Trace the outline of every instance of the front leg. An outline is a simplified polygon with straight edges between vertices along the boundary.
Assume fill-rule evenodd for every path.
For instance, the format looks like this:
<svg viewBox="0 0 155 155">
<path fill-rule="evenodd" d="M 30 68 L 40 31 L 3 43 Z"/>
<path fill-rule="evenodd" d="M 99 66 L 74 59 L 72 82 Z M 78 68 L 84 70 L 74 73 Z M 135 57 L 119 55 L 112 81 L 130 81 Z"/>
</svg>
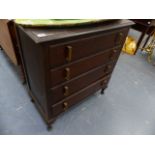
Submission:
<svg viewBox="0 0 155 155">
<path fill-rule="evenodd" d="M 52 130 L 52 125 L 51 124 L 47 124 L 47 130 L 50 131 Z"/>
<path fill-rule="evenodd" d="M 106 89 L 102 88 L 101 91 L 102 96 L 104 94 L 104 90 Z"/>
</svg>

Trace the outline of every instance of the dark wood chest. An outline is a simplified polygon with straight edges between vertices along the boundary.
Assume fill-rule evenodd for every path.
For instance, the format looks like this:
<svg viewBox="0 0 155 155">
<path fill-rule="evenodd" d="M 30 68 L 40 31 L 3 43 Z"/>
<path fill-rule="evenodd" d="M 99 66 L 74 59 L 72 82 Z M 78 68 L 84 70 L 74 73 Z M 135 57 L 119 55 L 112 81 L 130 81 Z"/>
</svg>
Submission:
<svg viewBox="0 0 155 155">
<path fill-rule="evenodd" d="M 55 118 L 60 114 L 65 111 L 73 105 L 99 90 L 102 89 L 102 93 L 107 86 L 116 63 L 128 32 L 129 28 L 133 23 L 128 20 L 118 20 L 114 22 L 111 21 L 106 23 L 94 25 L 75 28 L 44 29 L 25 28 L 17 26 L 18 35 L 20 43 L 21 49 L 21 54 L 27 79 L 28 86 L 30 94 L 34 100 L 36 105 L 41 113 L 48 124 L 52 123 Z"/>
</svg>

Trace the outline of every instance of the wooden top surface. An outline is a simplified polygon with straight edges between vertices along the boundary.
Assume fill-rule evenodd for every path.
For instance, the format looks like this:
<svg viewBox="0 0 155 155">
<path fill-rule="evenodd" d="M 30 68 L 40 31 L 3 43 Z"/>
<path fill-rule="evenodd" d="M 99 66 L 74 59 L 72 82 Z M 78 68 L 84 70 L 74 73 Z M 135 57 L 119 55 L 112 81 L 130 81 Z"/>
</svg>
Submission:
<svg viewBox="0 0 155 155">
<path fill-rule="evenodd" d="M 108 31 L 116 29 L 130 26 L 134 24 L 132 21 L 128 20 L 111 20 L 98 24 L 94 24 L 86 26 L 77 27 L 55 28 L 28 28 L 20 26 L 18 26 L 21 30 L 25 32 L 33 41 L 37 43 L 41 43 L 51 41 L 49 42 L 56 41 L 60 41 L 67 38 L 77 38 L 83 35 L 89 35 L 94 33 L 98 33 L 106 31 Z"/>
<path fill-rule="evenodd" d="M 151 27 L 151 26 L 155 27 L 155 19 L 130 19 L 137 24 L 139 24 L 147 27 Z"/>
</svg>

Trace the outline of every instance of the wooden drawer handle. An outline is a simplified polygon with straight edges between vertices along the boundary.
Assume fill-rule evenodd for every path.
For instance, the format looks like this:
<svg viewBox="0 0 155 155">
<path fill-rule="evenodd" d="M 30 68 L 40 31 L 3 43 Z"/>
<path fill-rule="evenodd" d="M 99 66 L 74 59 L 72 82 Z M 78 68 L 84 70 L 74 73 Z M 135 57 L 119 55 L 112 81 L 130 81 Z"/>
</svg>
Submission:
<svg viewBox="0 0 155 155">
<path fill-rule="evenodd" d="M 105 85 L 106 83 L 107 85 L 108 80 L 106 79 L 101 82 L 101 86 Z"/>
<path fill-rule="evenodd" d="M 116 54 L 118 51 L 119 50 L 113 49 L 112 53 L 110 55 L 110 60 L 113 60 L 115 58 Z"/>
<path fill-rule="evenodd" d="M 106 73 L 107 73 L 112 69 L 112 65 L 108 65 L 107 67 L 106 65 L 105 72 Z"/>
<path fill-rule="evenodd" d="M 68 80 L 70 79 L 70 68 L 66 67 L 68 68 L 65 68 L 65 79 Z"/>
<path fill-rule="evenodd" d="M 69 87 L 68 86 L 64 86 L 64 96 L 68 96 L 69 94 Z"/>
<path fill-rule="evenodd" d="M 124 36 L 122 32 L 121 31 L 118 35 L 118 43 L 121 43 L 123 36 Z"/>
<path fill-rule="evenodd" d="M 63 104 L 63 108 L 65 112 L 68 108 L 68 102 L 64 102 Z"/>
<path fill-rule="evenodd" d="M 119 50 L 113 49 L 113 53 L 117 53 L 118 51 Z"/>
<path fill-rule="evenodd" d="M 66 61 L 70 62 L 72 59 L 72 52 L 73 54 L 72 47 L 71 46 L 67 46 L 67 52 Z"/>
</svg>

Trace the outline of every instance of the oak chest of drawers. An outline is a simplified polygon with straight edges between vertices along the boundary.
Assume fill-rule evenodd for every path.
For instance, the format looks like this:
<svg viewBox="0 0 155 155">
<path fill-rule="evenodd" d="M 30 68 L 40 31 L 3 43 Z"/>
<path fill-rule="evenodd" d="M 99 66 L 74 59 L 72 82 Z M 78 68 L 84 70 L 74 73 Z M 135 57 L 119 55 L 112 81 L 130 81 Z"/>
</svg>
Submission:
<svg viewBox="0 0 155 155">
<path fill-rule="evenodd" d="M 118 20 L 112 23 L 112 21 L 100 24 L 75 28 L 55 28 L 51 29 L 39 28 L 25 28 L 21 26 L 17 26 L 17 30 L 20 44 L 21 48 L 21 54 L 26 75 L 29 92 L 35 103 L 41 113 L 47 124 L 51 124 L 56 117 L 60 114 L 65 111 L 73 105 L 77 103 L 88 96 L 101 89 L 103 93 L 108 84 L 110 78 L 113 70 L 118 58 L 128 32 L 130 25 L 132 25 L 132 22 L 127 20 Z"/>
</svg>

